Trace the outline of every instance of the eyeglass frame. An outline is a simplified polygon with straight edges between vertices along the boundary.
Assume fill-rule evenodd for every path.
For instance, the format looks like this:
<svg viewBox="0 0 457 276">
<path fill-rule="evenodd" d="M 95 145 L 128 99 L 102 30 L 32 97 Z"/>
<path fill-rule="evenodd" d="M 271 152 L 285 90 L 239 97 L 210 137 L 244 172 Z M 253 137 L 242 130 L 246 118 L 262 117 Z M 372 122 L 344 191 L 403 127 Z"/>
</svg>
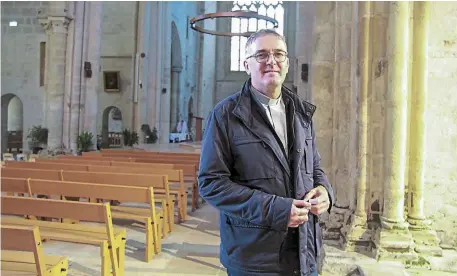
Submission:
<svg viewBox="0 0 457 276">
<path fill-rule="evenodd" d="M 254 57 L 257 62 L 260 63 L 264 63 L 268 61 L 271 55 L 273 55 L 273 59 L 277 62 L 280 63 L 285 62 L 288 56 L 288 52 L 281 50 L 277 50 L 277 52 L 280 52 L 286 54 L 283 56 L 285 56 L 284 60 L 280 61 L 278 61 L 275 57 L 275 52 L 271 51 L 268 52 L 268 57 L 265 61 L 261 62 L 258 61 L 256 57 L 256 55 L 260 54 L 261 53 L 265 53 L 268 51 L 259 51 L 254 54 L 249 56 L 245 58 L 246 60 L 250 58 Z"/>
</svg>

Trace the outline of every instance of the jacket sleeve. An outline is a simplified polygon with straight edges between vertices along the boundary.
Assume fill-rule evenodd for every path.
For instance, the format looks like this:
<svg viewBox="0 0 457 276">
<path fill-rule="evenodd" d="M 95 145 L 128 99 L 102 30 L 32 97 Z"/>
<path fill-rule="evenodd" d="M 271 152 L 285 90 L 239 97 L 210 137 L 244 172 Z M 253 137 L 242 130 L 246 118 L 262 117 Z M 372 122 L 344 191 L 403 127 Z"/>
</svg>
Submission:
<svg viewBox="0 0 457 276">
<path fill-rule="evenodd" d="M 323 170 L 320 165 L 320 162 L 321 158 L 317 148 L 316 138 L 315 134 L 315 130 L 313 124 L 312 125 L 312 141 L 313 151 L 314 161 L 313 159 L 314 166 L 313 171 L 314 185 L 315 187 L 320 185 L 325 187 L 328 193 L 330 201 L 330 203 L 328 211 L 330 214 L 330 211 L 335 201 L 333 189 L 331 185 L 328 180 L 327 176 Z"/>
<path fill-rule="evenodd" d="M 230 179 L 232 167 L 234 161 L 232 155 L 226 126 L 217 111 L 213 111 L 209 117 L 203 137 L 198 178 L 198 183 L 200 195 L 210 204 L 229 216 L 247 221 L 253 224 L 268 227 L 278 231 L 286 231 L 289 219 L 293 199 L 289 198 L 285 198 L 259 191 L 234 182 Z"/>
</svg>

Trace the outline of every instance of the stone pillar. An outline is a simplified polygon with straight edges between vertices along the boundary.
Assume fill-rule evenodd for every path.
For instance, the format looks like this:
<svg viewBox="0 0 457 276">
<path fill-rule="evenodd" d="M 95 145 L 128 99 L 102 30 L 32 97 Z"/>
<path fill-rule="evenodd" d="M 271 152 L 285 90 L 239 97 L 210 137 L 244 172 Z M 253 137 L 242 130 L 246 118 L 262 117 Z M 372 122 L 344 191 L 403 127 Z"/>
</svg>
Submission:
<svg viewBox="0 0 457 276">
<path fill-rule="evenodd" d="M 47 13 L 39 16 L 39 21 L 45 30 L 47 39 L 46 40 L 47 53 L 46 58 L 46 73 L 45 90 L 47 101 L 45 108 L 45 125 L 48 129 L 48 147 L 50 150 L 62 147 L 63 123 L 63 112 L 65 85 L 65 73 L 66 51 L 68 26 L 71 19 L 67 15 L 65 2 L 50 2 Z"/>
<path fill-rule="evenodd" d="M 69 131 L 69 146 L 73 152 L 77 152 L 77 140 L 80 130 L 81 103 L 80 99 L 82 88 L 82 83 L 84 82 L 83 59 L 83 55 L 84 29 L 88 27 L 86 23 L 84 25 L 86 9 L 90 4 L 87 2 L 77 1 L 75 4 L 74 20 L 73 53 L 72 73 L 71 75 L 72 81 L 70 106 Z"/>
<path fill-rule="evenodd" d="M 150 126 L 151 130 L 155 127 L 159 130 L 160 121 L 159 116 L 162 85 L 161 80 L 164 72 L 163 67 L 164 41 L 164 27 L 166 15 L 163 12 L 163 6 L 168 4 L 167 3 L 154 1 L 155 2 L 148 2 L 150 13 L 148 26 L 150 27 L 149 33 L 146 60 L 147 58 L 147 75 L 144 77 L 148 79 L 142 83 L 147 85 L 143 87 L 146 94 L 145 104 L 147 105 L 147 122 Z"/>
<path fill-rule="evenodd" d="M 368 150 L 368 125 L 369 121 L 368 110 L 368 97 L 371 57 L 370 52 L 370 37 L 371 11 L 372 2 L 359 2 L 358 5 L 358 61 L 359 80 L 358 103 L 358 140 L 358 171 L 356 197 L 357 199 L 354 213 L 351 217 L 351 222 L 347 227 L 346 241 L 345 245 L 348 250 L 357 250 L 357 244 L 365 243 L 368 248 L 371 241 L 371 231 L 368 231 L 367 224 L 367 214 L 366 210 L 367 206 L 366 199 L 367 188 Z"/>
<path fill-rule="evenodd" d="M 96 148 L 97 127 L 97 123 L 98 115 L 98 93 L 100 89 L 100 58 L 102 23 L 103 15 L 102 11 L 103 6 L 102 2 L 98 2 L 94 1 L 89 3 L 89 14 L 88 30 L 87 53 L 85 60 L 91 63 L 92 73 L 91 78 L 85 78 L 85 85 L 84 110 L 84 125 L 82 129 L 93 134 L 93 148 Z"/>
<path fill-rule="evenodd" d="M 62 144 L 65 149 L 70 149 L 70 126 L 71 112 L 72 86 L 72 77 L 74 72 L 73 70 L 74 58 L 73 60 L 74 51 L 75 25 L 76 23 L 81 24 L 81 21 L 77 21 L 75 17 L 75 9 L 77 2 L 68 2 L 68 16 L 74 19 L 69 23 L 68 30 L 66 50 L 65 77 L 65 88 L 63 110 L 63 123 Z"/>
<path fill-rule="evenodd" d="M 378 231 L 375 243 L 377 247 L 377 259 L 414 259 L 418 257 L 414 250 L 414 243 L 404 219 L 405 174 L 407 129 L 408 63 L 409 43 L 408 37 L 409 25 L 409 2 L 390 2 L 388 37 L 388 54 L 389 64 L 386 112 L 385 150 L 386 166 L 386 176 L 384 186 L 384 201 L 381 222 L 382 228 Z"/>
<path fill-rule="evenodd" d="M 431 222 L 425 218 L 424 209 L 424 169 L 426 145 L 425 141 L 426 133 L 425 129 L 428 80 L 427 72 L 428 62 L 429 17 L 429 2 L 415 2 L 414 7 L 413 30 L 413 54 L 411 107 L 410 126 L 410 145 L 409 174 L 408 219 L 410 230 L 416 244 L 416 252 L 442 256 L 442 250 L 439 246 L 439 240 L 435 232 L 430 227 Z"/>
<path fill-rule="evenodd" d="M 170 108 L 170 121 L 169 123 L 170 127 L 170 131 L 174 131 L 174 127 L 175 128 L 178 121 L 180 119 L 179 114 L 180 91 L 180 74 L 182 70 L 182 67 L 179 67 L 173 66 L 171 70 L 171 88 L 170 95 L 171 99 Z"/>
</svg>

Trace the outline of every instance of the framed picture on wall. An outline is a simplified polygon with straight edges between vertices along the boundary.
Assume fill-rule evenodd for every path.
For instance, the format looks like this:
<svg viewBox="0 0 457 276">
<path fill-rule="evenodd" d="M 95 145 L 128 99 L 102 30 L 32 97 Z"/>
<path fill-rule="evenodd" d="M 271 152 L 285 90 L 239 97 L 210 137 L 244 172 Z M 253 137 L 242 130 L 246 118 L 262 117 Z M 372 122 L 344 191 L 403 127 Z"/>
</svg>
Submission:
<svg viewBox="0 0 457 276">
<path fill-rule="evenodd" d="M 107 92 L 119 92 L 120 90 L 120 75 L 119 71 L 104 71 L 103 73 L 104 91 Z"/>
</svg>

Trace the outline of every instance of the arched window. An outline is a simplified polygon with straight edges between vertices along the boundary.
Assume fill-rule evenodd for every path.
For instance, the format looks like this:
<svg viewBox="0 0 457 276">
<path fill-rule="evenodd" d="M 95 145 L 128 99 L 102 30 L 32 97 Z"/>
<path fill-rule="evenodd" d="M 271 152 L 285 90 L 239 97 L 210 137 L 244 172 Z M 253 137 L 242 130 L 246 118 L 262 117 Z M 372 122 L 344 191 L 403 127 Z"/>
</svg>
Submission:
<svg viewBox="0 0 457 276">
<path fill-rule="evenodd" d="M 255 11 L 261 15 L 265 15 L 275 19 L 278 21 L 278 28 L 275 30 L 283 36 L 284 20 L 284 14 L 283 1 L 279 1 L 233 1 L 232 11 L 237 11 L 241 10 L 246 11 Z M 248 38 L 237 36 L 231 38 L 231 55 L 230 59 L 231 63 L 231 71 L 245 71 L 243 64 L 245 56 L 245 45 Z M 272 28 L 273 24 L 264 20 L 251 19 L 241 18 L 243 19 L 233 18 L 231 21 L 231 32 L 237 33 L 250 31 L 254 32 L 260 29 Z"/>
</svg>

